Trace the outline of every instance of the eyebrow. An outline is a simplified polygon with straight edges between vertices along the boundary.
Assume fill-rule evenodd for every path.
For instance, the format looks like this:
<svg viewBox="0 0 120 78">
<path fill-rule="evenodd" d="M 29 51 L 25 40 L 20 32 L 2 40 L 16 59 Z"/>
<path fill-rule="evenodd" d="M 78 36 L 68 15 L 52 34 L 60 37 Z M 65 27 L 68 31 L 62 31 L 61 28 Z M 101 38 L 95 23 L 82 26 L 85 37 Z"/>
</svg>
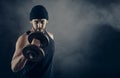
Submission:
<svg viewBox="0 0 120 78">
<path fill-rule="evenodd" d="M 45 19 L 40 19 L 43 21 L 45 21 Z"/>
<path fill-rule="evenodd" d="M 33 21 L 45 21 L 45 19 L 36 19 Z"/>
</svg>

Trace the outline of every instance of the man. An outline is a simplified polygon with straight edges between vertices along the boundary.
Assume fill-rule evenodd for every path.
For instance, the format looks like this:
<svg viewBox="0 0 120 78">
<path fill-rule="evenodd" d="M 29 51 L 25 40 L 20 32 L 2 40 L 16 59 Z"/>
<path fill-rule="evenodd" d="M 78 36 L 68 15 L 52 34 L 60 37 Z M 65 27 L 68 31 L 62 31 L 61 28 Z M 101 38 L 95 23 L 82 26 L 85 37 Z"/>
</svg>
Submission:
<svg viewBox="0 0 120 78">
<path fill-rule="evenodd" d="M 54 39 L 53 34 L 52 34 L 46 30 L 46 26 L 48 22 L 48 13 L 45 7 L 41 5 L 38 5 L 33 7 L 30 13 L 30 23 L 32 24 L 32 28 L 28 31 L 20 36 L 17 41 L 16 43 L 16 47 L 11 63 L 11 68 L 13 72 L 17 72 L 22 71 L 22 78 L 50 78 L 52 70 L 52 62 L 54 51 Z M 45 55 L 43 59 L 39 61 L 35 62 L 28 60 L 23 54 L 23 50 L 26 46 L 30 44 L 28 40 L 29 33 L 30 34 L 34 32 L 36 31 L 41 32 L 47 35 L 48 35 L 49 41 L 49 43 L 47 47 L 41 49 L 45 50 L 44 51 L 44 55 Z M 41 45 L 40 40 L 34 38 L 31 43 L 31 45 L 34 45 L 38 47 Z"/>
</svg>

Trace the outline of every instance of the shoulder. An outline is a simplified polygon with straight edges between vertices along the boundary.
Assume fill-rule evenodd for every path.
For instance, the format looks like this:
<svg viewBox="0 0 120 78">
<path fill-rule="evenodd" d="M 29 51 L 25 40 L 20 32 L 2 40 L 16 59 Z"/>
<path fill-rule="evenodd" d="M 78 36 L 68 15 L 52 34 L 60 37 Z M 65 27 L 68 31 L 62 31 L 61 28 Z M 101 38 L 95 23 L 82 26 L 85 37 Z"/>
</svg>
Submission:
<svg viewBox="0 0 120 78">
<path fill-rule="evenodd" d="M 28 35 L 25 33 L 23 33 L 23 34 L 19 36 L 16 42 L 17 45 L 19 45 L 23 43 L 27 42 Z"/>
<path fill-rule="evenodd" d="M 53 33 L 47 32 L 50 37 L 54 40 L 54 35 L 52 34 Z"/>
<path fill-rule="evenodd" d="M 21 40 L 23 40 L 27 38 L 27 34 L 25 33 L 24 33 L 18 37 L 18 41 Z"/>
<path fill-rule="evenodd" d="M 27 44 L 28 44 L 27 36 L 28 38 L 27 34 L 23 34 L 19 36 L 16 42 L 16 47 L 18 48 L 22 48 Z"/>
</svg>

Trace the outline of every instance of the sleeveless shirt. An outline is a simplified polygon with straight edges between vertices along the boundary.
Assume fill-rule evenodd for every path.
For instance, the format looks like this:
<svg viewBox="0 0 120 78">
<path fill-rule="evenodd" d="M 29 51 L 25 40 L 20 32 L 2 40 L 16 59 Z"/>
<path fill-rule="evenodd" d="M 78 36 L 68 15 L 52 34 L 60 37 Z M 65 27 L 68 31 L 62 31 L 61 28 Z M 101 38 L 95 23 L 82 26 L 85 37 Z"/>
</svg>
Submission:
<svg viewBox="0 0 120 78">
<path fill-rule="evenodd" d="M 49 40 L 49 43 L 47 47 L 43 48 L 43 49 L 45 53 L 45 57 L 41 60 L 38 62 L 27 61 L 25 66 L 22 70 L 22 74 L 21 78 L 52 78 L 52 61 L 54 53 L 55 48 L 54 45 L 54 40 L 52 39 L 51 38 L 45 30 L 45 34 L 48 36 Z M 32 32 L 29 31 L 25 33 L 29 34 L 28 35 Z"/>
</svg>

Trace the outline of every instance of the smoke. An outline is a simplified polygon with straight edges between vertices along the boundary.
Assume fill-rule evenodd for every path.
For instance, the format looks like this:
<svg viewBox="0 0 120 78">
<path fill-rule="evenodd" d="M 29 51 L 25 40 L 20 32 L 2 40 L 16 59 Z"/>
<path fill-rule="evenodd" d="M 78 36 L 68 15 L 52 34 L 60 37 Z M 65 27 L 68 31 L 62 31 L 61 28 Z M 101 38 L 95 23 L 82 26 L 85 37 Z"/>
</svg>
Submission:
<svg viewBox="0 0 120 78">
<path fill-rule="evenodd" d="M 55 38 L 55 47 L 56 49 L 54 58 L 54 62 L 56 74 L 56 78 L 62 78 L 70 74 L 70 78 L 77 77 L 81 72 L 85 72 L 87 69 L 90 70 L 89 67 L 95 63 L 93 62 L 92 62 L 88 59 L 92 58 L 95 53 L 91 48 L 91 42 L 96 33 L 96 29 L 101 26 L 107 24 L 112 27 L 119 31 L 120 27 L 119 28 L 120 22 L 120 16 L 119 11 L 120 13 L 120 8 L 119 1 L 115 0 L 105 0 L 107 1 L 100 0 L 94 1 L 96 0 L 50 0 L 52 1 L 44 0 L 28 0 L 22 1 L 18 0 L 14 0 L 14 2 L 6 1 L 1 1 L 2 7 L 2 14 L 0 14 L 0 18 L 5 17 L 4 21 L 3 22 L 1 18 L 0 24 L 6 27 L 0 27 L 1 29 L 6 31 L 7 30 L 12 33 L 16 40 L 17 36 L 18 36 L 31 28 L 31 24 L 29 22 L 29 13 L 31 9 L 34 5 L 42 4 L 46 7 L 49 13 L 49 22 L 47 26 L 47 30 L 53 33 Z M 1 36 L 3 32 L 0 32 Z"/>
</svg>

